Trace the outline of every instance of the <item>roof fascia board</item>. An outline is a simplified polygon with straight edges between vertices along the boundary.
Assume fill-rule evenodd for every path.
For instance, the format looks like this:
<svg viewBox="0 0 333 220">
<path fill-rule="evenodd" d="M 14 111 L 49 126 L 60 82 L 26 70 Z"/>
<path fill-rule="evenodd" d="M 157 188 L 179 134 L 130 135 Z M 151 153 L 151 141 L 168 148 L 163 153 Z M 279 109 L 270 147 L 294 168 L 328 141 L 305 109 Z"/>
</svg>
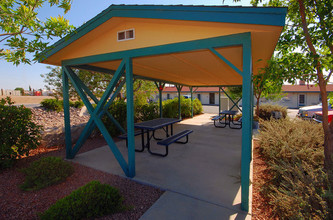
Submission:
<svg viewBox="0 0 333 220">
<path fill-rule="evenodd" d="M 261 8 L 255 7 L 220 7 L 176 6 L 148 6 L 112 5 L 111 6 L 75 30 L 75 31 L 61 39 L 55 43 L 47 50 L 43 52 L 38 62 L 41 62 L 91 31 L 99 26 L 113 17 L 151 18 L 156 19 L 163 19 L 182 20 L 197 21 L 220 22 L 234 23 L 257 24 L 266 25 L 285 26 L 285 17 L 287 12 L 287 8 L 275 8 L 265 7 Z M 221 13 L 228 13 L 228 16 L 221 16 Z M 250 12 L 251 16 L 247 16 Z"/>
<path fill-rule="evenodd" d="M 286 8 L 248 8 L 232 7 L 228 8 L 220 7 L 222 8 L 214 7 L 210 8 L 206 7 L 198 7 L 190 8 L 192 7 L 175 8 L 171 6 L 146 8 L 142 7 L 135 8 L 131 7 L 122 6 L 112 9 L 113 17 L 127 17 L 142 18 L 165 19 L 176 20 L 199 21 L 214 22 L 231 23 L 254 24 L 262 25 L 285 26 L 285 16 L 287 11 Z M 220 16 L 223 12 L 224 16 Z"/>
<path fill-rule="evenodd" d="M 124 59 L 122 58 L 129 57 L 135 58 L 138 57 L 149 56 L 166 54 L 189 51 L 207 49 L 213 47 L 215 48 L 231 46 L 242 45 L 246 40 L 250 38 L 251 34 L 250 31 L 246 33 L 236 34 L 205 39 L 176 43 L 164 45 L 142 48 L 124 51 L 102 54 L 84 57 L 71 59 L 62 61 L 62 65 L 72 66 L 73 65 L 79 65 L 99 62 L 103 62 Z"/>
</svg>

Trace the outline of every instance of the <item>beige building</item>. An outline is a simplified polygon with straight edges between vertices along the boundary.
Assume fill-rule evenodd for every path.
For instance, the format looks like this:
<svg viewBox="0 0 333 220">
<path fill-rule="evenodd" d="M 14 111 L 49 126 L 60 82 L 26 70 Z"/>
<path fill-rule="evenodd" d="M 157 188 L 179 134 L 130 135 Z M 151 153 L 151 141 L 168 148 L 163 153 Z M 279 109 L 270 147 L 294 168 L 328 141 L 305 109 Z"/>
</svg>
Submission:
<svg viewBox="0 0 333 220">
<path fill-rule="evenodd" d="M 287 107 L 290 108 L 297 108 L 305 106 L 314 105 L 321 103 L 321 99 L 320 90 L 319 86 L 315 85 L 307 85 L 303 83 L 299 84 L 301 85 L 284 85 L 282 86 L 282 90 L 285 95 L 280 101 L 274 102 L 276 104 L 282 105 Z M 327 85 L 326 89 L 328 93 L 333 91 L 333 85 Z M 264 100 L 262 100 L 262 104 L 263 103 L 267 102 Z"/>
<path fill-rule="evenodd" d="M 202 104 L 207 105 L 218 105 L 219 101 L 218 102 L 219 94 L 219 88 L 217 87 L 200 87 L 196 88 L 197 87 L 193 88 L 193 98 L 196 98 L 200 100 Z M 165 87 L 163 90 L 162 97 L 163 100 L 172 99 L 179 96 L 178 95 L 177 88 L 173 86 L 169 87 Z M 183 87 L 181 92 L 181 96 L 183 96 L 189 99 L 191 95 L 190 90 L 188 87 Z M 223 92 L 221 92 L 221 97 L 225 97 L 226 98 Z M 157 100 L 158 98 L 158 93 L 157 95 Z"/>
</svg>

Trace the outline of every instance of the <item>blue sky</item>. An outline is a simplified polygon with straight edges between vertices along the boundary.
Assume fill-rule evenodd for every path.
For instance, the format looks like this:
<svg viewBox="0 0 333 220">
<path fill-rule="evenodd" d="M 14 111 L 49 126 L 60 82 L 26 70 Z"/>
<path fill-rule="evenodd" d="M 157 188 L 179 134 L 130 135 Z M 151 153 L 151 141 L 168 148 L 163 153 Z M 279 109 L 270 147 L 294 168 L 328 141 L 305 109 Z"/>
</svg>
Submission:
<svg viewBox="0 0 333 220">
<path fill-rule="evenodd" d="M 186 5 L 235 5 L 250 6 L 250 0 L 243 0 L 237 3 L 233 3 L 233 0 L 211 0 L 170 0 L 166 1 L 160 0 L 125 0 L 121 1 L 97 0 L 74 0 L 70 11 L 65 16 L 73 26 L 78 27 L 92 18 L 112 4 L 144 4 L 177 5 L 181 4 Z M 39 75 L 48 73 L 47 65 L 37 63 L 30 65 L 26 65 L 22 64 L 17 66 L 0 59 L 0 89 L 14 89 L 17 87 L 22 87 L 27 90 L 30 86 L 35 89 L 44 89 L 44 85 L 43 78 Z M 55 8 L 44 7 L 43 9 L 40 9 L 38 17 L 42 20 L 49 16 L 57 16 L 58 14 L 62 15 L 62 11 Z"/>
</svg>

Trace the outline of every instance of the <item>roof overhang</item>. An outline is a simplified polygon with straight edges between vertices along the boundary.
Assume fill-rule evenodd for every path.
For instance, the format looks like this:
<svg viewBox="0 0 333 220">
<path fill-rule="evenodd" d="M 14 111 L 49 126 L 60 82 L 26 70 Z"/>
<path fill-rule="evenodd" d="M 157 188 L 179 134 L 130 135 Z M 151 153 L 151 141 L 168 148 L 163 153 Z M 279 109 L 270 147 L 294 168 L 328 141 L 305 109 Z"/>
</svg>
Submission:
<svg viewBox="0 0 333 220">
<path fill-rule="evenodd" d="M 133 73 L 138 77 L 158 80 L 191 86 L 238 85 L 242 84 L 243 53 L 244 43 L 251 43 L 253 74 L 258 73 L 259 69 L 265 66 L 272 55 L 285 22 L 286 8 L 229 7 L 179 6 L 146 6 L 112 5 L 68 36 L 53 45 L 52 49 L 46 52 L 41 62 L 56 65 L 65 65 L 94 70 L 101 70 L 111 73 L 116 70 L 121 61 L 125 57 L 131 57 L 133 61 Z M 136 40 L 118 43 L 114 38 L 117 31 L 130 27 L 136 28 Z"/>
</svg>

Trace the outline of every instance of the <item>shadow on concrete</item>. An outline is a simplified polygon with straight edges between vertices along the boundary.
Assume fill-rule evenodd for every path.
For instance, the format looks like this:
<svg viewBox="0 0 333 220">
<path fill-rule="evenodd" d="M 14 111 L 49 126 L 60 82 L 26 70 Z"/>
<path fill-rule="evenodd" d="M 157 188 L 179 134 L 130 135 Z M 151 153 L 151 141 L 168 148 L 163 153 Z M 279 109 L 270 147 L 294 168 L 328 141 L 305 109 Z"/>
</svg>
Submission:
<svg viewBox="0 0 333 220">
<path fill-rule="evenodd" d="M 241 130 L 237 130 L 226 128 L 215 128 L 210 119 L 211 114 L 203 114 L 192 119 L 188 119 L 181 122 L 174 127 L 174 133 L 186 129 L 190 129 L 194 131 L 189 138 L 189 143 L 184 145 L 180 144 L 173 144 L 169 146 L 169 155 L 164 158 L 151 155 L 146 150 L 141 153 L 136 153 L 136 175 L 133 180 L 144 184 L 148 184 L 166 190 L 166 192 L 142 217 L 142 219 L 180 219 L 223 219 L 227 218 L 236 219 L 241 219 L 250 218 L 250 216 L 240 210 L 241 199 L 240 194 L 241 137 Z M 77 155 L 74 161 L 99 170 L 122 176 L 125 176 L 108 146 L 105 146 L 88 152 Z M 125 145 L 125 141 L 121 141 L 116 144 L 127 161 L 127 149 Z M 157 141 L 153 141 L 151 146 L 154 151 L 164 150 L 164 146 L 156 145 Z M 141 144 L 141 136 L 136 136 L 136 145 Z M 156 134 L 162 136 L 161 130 Z"/>
</svg>

